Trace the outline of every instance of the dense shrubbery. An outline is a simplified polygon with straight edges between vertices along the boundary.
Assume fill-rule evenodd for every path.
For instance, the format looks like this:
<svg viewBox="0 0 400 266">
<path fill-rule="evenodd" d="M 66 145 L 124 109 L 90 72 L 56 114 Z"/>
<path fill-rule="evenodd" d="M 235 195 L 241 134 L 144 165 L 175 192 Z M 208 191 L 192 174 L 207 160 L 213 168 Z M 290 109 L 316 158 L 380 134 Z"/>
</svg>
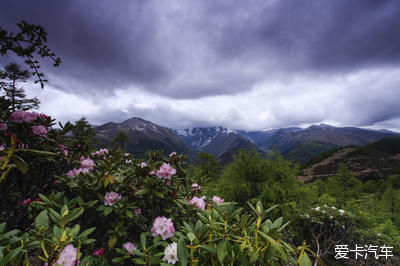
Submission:
<svg viewBox="0 0 400 266">
<path fill-rule="evenodd" d="M 282 233 L 287 224 L 283 224 L 283 219 L 269 220 L 266 214 L 275 207 L 265 210 L 260 202 L 245 208 L 232 202 L 225 202 L 217 196 L 209 197 L 202 196 L 204 189 L 187 176 L 181 166 L 181 157 L 173 152 L 169 158 L 163 158 L 157 153 L 149 154 L 146 160 L 134 158 L 120 150 L 103 149 L 90 153 L 89 139 L 81 138 L 77 141 L 65 139 L 66 132 L 73 128 L 72 124 L 60 131 L 52 130 L 53 119 L 33 112 L 17 111 L 3 117 L 1 136 L 2 144 L 1 158 L 2 217 L 5 222 L 0 225 L 0 264 L 5 265 L 35 264 L 74 265 L 74 263 L 98 265 L 106 265 L 110 263 L 142 264 L 151 265 L 179 263 L 183 265 L 225 264 L 248 265 L 252 264 L 275 265 L 309 261 L 305 247 L 294 247 L 282 241 Z"/>
</svg>

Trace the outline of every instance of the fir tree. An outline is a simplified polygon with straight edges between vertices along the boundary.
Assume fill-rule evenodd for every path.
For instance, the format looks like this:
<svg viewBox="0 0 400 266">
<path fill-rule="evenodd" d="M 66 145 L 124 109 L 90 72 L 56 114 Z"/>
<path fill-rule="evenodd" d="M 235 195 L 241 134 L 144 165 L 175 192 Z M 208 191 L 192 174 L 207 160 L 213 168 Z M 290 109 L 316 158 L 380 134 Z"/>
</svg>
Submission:
<svg viewBox="0 0 400 266">
<path fill-rule="evenodd" d="M 39 107 L 40 101 L 36 98 L 27 99 L 23 87 L 18 87 L 18 82 L 25 82 L 32 76 L 28 70 L 22 70 L 21 66 L 15 63 L 11 63 L 5 66 L 4 70 L 0 70 L 0 77 L 2 80 L 0 83 L 1 88 L 4 90 L 4 99 L 9 102 L 9 108 L 12 113 L 16 110 L 25 110 L 36 109 Z"/>
</svg>

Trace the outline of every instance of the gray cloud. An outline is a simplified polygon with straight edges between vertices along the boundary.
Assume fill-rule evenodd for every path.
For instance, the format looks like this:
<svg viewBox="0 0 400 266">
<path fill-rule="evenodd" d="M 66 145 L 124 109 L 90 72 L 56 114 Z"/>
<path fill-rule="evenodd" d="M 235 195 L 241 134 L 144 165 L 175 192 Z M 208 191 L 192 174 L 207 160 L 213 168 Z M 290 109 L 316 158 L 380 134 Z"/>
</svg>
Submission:
<svg viewBox="0 0 400 266">
<path fill-rule="evenodd" d="M 23 19 L 44 26 L 48 33 L 49 45 L 64 60 L 60 68 L 53 68 L 44 60 L 43 69 L 50 79 L 49 86 L 54 90 L 65 92 L 65 96 L 90 101 L 91 111 L 87 111 L 88 117 L 98 124 L 109 120 L 120 121 L 131 116 L 140 116 L 168 126 L 204 126 L 218 123 L 243 128 L 257 128 L 319 122 L 325 120 L 355 124 L 361 126 L 396 120 L 400 115 L 394 100 L 398 96 L 397 81 L 393 75 L 385 76 L 385 82 L 372 84 L 367 71 L 382 73 L 379 69 L 394 71 L 400 67 L 400 15 L 400 1 L 349 1 L 341 0 L 289 1 L 261 0 L 239 1 L 138 1 L 125 0 L 117 1 L 92 0 L 82 1 L 30 1 L 16 0 L 5 3 L 0 11 L 0 25 L 15 31 L 15 23 Z M 122 90 L 133 104 L 125 103 L 125 112 L 116 105 L 96 110 L 96 103 L 120 97 L 116 90 Z M 134 107 L 141 102 L 132 96 L 144 94 L 150 97 L 160 97 L 158 101 L 151 101 L 151 107 L 141 108 Z M 214 109 L 215 115 L 201 111 L 202 101 L 222 106 Z M 191 106 L 185 100 L 192 100 L 197 109 L 187 107 L 184 112 L 174 105 L 174 101 L 185 102 L 184 106 Z M 307 101 L 315 96 L 312 89 L 318 89 L 318 107 L 309 108 Z M 247 119 L 247 110 L 233 104 L 238 103 L 248 107 L 258 119 Z M 338 116 L 332 109 L 347 110 L 348 114 Z M 304 82 L 317 88 L 306 88 L 297 82 Z M 240 102 L 241 97 L 246 97 L 255 103 Z M 361 73 L 356 81 L 348 80 L 357 73 Z M 252 96 L 255 90 L 261 95 Z M 260 104 L 258 109 L 252 107 Z"/>
</svg>

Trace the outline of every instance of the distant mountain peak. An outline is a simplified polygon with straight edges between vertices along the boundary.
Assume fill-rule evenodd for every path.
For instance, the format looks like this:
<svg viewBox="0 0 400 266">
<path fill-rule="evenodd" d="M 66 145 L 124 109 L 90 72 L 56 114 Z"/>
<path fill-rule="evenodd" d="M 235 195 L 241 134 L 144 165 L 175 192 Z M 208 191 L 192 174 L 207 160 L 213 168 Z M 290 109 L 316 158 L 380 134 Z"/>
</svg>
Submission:
<svg viewBox="0 0 400 266">
<path fill-rule="evenodd" d="M 331 128 L 335 128 L 335 127 L 328 124 L 321 123 L 318 125 L 312 125 L 309 127 L 307 128 L 310 129 L 316 129 Z"/>
</svg>

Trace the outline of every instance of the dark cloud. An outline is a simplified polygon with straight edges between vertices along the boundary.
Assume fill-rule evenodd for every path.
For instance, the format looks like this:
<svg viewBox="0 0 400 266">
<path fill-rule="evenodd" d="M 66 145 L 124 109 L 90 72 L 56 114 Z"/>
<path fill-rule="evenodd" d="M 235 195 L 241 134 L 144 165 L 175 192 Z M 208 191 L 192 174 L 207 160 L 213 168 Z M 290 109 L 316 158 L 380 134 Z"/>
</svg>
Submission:
<svg viewBox="0 0 400 266">
<path fill-rule="evenodd" d="M 397 85 L 392 76 L 387 77 L 386 83 L 368 88 L 369 95 L 363 95 L 359 86 L 371 86 L 360 79 L 356 89 L 347 84 L 346 77 L 355 73 L 382 68 L 400 68 L 400 1 L 346 0 L 283 1 L 269 0 L 230 1 L 218 0 L 194 1 L 159 1 L 129 0 L 41 1 L 15 0 L 4 3 L 0 13 L 0 25 L 15 31 L 15 23 L 23 19 L 31 23 L 43 25 L 48 33 L 49 46 L 64 60 L 60 68 L 52 68 L 50 62 L 43 61 L 43 70 L 49 76 L 51 88 L 97 102 L 106 98 L 116 98 L 116 89 L 122 89 L 128 94 L 136 94 L 138 90 L 162 97 L 161 101 L 194 100 L 220 96 L 241 97 L 251 92 L 261 83 L 268 91 L 277 83 L 295 88 L 298 79 L 304 77 L 308 81 L 318 77 L 318 84 L 328 97 L 335 97 L 331 90 L 349 90 L 344 99 L 330 99 L 326 102 L 342 102 L 340 106 L 353 114 L 338 118 L 328 110 L 319 107 L 317 112 L 308 111 L 306 102 L 293 112 L 289 106 L 272 102 L 271 98 L 266 98 L 274 110 L 265 121 L 278 127 L 283 120 L 292 125 L 298 123 L 312 123 L 329 116 L 334 120 L 366 125 L 394 119 L 400 115 L 391 95 L 397 95 Z M 204 125 L 234 120 L 230 125 L 246 124 L 245 111 L 239 107 L 228 108 L 212 121 L 210 117 L 193 114 L 178 114 L 178 108 L 170 111 L 168 104 L 155 104 L 152 109 L 143 109 L 130 106 L 126 111 L 116 110 L 116 105 L 91 116 L 92 121 L 122 120 L 131 116 L 138 116 L 163 122 L 169 126 L 175 123 L 181 125 L 197 124 Z M 292 93 L 285 91 L 267 97 L 281 99 L 290 98 Z M 337 85 L 326 90 L 323 83 L 332 81 L 332 75 Z M 386 94 L 378 95 L 383 88 Z M 162 117 L 159 113 L 171 115 Z M 295 100 L 289 103 L 294 106 Z"/>
</svg>

